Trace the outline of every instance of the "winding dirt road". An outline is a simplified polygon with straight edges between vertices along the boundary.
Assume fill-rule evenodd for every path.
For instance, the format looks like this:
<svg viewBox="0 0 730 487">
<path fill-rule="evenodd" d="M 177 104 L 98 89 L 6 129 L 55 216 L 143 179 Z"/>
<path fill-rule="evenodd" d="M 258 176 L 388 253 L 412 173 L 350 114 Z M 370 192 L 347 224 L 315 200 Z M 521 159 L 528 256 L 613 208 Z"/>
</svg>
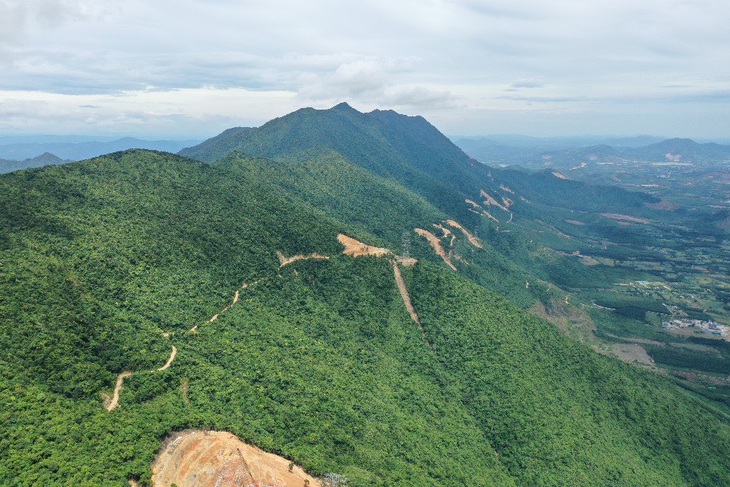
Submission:
<svg viewBox="0 0 730 487">
<path fill-rule="evenodd" d="M 420 321 L 415 309 L 412 304 L 406 284 L 399 267 L 395 261 L 390 261 L 393 266 L 395 280 L 403 301 L 411 318 L 418 326 L 428 346 L 432 347 L 428 340 L 424 329 Z"/>
<path fill-rule="evenodd" d="M 444 222 L 449 225 L 462 231 L 462 232 L 467 238 L 470 243 L 476 247 L 480 248 L 484 248 L 480 240 L 473 235 L 460 224 L 454 220 L 449 219 Z"/>
<path fill-rule="evenodd" d="M 432 233 L 426 230 L 420 228 L 416 228 L 415 232 L 426 239 L 433 249 L 442 259 L 449 267 L 456 271 L 458 270 L 453 264 L 448 256 L 444 250 L 439 239 Z"/>
<path fill-rule="evenodd" d="M 314 253 L 306 255 L 303 254 L 295 255 L 291 257 L 287 257 L 281 252 L 277 250 L 277 255 L 279 259 L 280 263 L 280 268 L 293 263 L 300 260 L 329 260 L 330 256 Z"/>
<path fill-rule="evenodd" d="M 106 407 L 107 411 L 111 411 L 115 409 L 119 406 L 120 392 L 122 388 L 124 379 L 132 376 L 133 372 L 129 371 L 125 371 L 118 376 L 112 398 L 110 402 Z"/>
<path fill-rule="evenodd" d="M 176 356 L 177 352 L 177 349 L 173 344 L 171 354 L 169 358 L 165 364 L 161 367 L 156 370 L 158 371 L 163 371 L 169 368 Z"/>
</svg>

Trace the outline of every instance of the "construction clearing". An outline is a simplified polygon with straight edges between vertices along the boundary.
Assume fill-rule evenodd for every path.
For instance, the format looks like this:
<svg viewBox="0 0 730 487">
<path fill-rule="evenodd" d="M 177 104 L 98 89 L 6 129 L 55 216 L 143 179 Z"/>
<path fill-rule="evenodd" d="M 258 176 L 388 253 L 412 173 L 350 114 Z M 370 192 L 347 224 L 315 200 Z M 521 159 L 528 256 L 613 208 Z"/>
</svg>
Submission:
<svg viewBox="0 0 730 487">
<path fill-rule="evenodd" d="M 254 446 L 244 443 L 230 432 L 189 430 L 175 433 L 165 441 L 152 466 L 152 487 L 167 487 L 174 485 L 181 487 L 212 487 L 225 486 L 248 487 L 321 487 L 321 483 L 292 462 L 284 458 L 264 451 Z"/>
</svg>

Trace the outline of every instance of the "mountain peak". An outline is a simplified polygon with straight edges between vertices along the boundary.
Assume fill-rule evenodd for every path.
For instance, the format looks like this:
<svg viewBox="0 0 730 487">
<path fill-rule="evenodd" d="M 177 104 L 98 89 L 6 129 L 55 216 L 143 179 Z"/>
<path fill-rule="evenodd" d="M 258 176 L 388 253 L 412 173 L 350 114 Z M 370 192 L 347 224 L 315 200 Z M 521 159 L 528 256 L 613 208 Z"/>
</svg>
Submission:
<svg viewBox="0 0 730 487">
<path fill-rule="evenodd" d="M 332 109 L 330 110 L 337 111 L 344 111 L 355 112 L 360 113 L 346 102 L 342 102 L 332 107 Z"/>
</svg>

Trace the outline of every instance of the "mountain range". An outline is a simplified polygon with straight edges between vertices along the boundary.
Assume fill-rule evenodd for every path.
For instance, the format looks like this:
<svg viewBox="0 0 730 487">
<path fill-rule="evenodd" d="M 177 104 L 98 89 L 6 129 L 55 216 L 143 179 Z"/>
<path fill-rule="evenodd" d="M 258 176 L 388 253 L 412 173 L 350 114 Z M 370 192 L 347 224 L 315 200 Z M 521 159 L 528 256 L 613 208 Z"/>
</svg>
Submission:
<svg viewBox="0 0 730 487">
<path fill-rule="evenodd" d="M 629 161 L 645 163 L 678 162 L 705 164 L 728 163 L 730 159 L 730 146 L 714 143 L 699 143 L 692 140 L 679 138 L 659 140 L 651 137 L 640 137 L 628 139 L 602 139 L 578 138 L 537 140 L 531 139 L 525 140 L 512 138 L 459 138 L 455 139 L 456 144 L 475 158 L 485 163 L 508 165 L 519 165 L 533 169 L 547 167 L 568 168 L 572 165 L 583 163 L 591 164 L 621 161 Z"/>
<path fill-rule="evenodd" d="M 561 287 L 572 277 L 606 279 L 616 269 L 587 267 L 543 246 L 541 238 L 559 238 L 566 219 L 594 219 L 617 239 L 638 235 L 613 218 L 655 219 L 660 201 L 651 195 L 567 180 L 549 171 L 533 173 L 485 166 L 465 154 L 426 120 L 389 111 L 359 112 L 344 103 L 327 110 L 303 109 L 255 128 L 235 128 L 177 154 L 134 149 L 69 164 L 0 175 L 0 483 L 4 485 L 159 485 L 150 468 L 168 436 L 191 431 L 227 431 L 264 450 L 276 454 L 322 478 L 347 477 L 349 486 L 616 485 L 697 486 L 730 484 L 730 417 L 727 406 L 680 387 L 666 376 L 600 354 L 556 323 L 585 316 Z"/>
<path fill-rule="evenodd" d="M 34 160 L 45 153 L 49 153 L 61 159 L 68 161 L 76 161 L 98 156 L 113 152 L 135 148 L 175 152 L 195 142 L 190 140 L 144 140 L 130 137 L 108 140 L 96 138 L 80 138 L 76 140 L 72 137 L 39 137 L 23 137 L 22 138 L 0 137 L 0 158 L 13 161 Z M 26 165 L 21 168 L 40 167 L 36 165 Z M 8 172 L 1 167 L 0 171 Z"/>
</svg>

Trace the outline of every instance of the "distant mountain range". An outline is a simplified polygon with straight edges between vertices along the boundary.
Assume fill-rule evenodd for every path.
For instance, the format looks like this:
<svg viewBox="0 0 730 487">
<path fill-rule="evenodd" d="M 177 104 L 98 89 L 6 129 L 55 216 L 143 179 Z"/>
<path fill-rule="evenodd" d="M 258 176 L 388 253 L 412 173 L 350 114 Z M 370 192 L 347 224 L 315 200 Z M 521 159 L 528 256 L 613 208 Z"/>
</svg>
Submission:
<svg viewBox="0 0 730 487">
<path fill-rule="evenodd" d="M 86 159 L 113 152 L 135 148 L 154 150 L 174 153 L 197 142 L 196 140 L 145 140 L 128 137 L 112 140 L 79 140 L 79 138 L 51 137 L 2 137 L 0 141 L 0 159 L 19 161 L 34 159 L 46 153 L 52 154 L 63 160 L 73 161 Z"/>
<path fill-rule="evenodd" d="M 575 164 L 597 162 L 614 162 L 620 160 L 630 160 L 652 162 L 687 163 L 702 163 L 706 164 L 730 162 L 730 145 L 723 145 L 715 143 L 698 143 L 693 140 L 676 138 L 664 140 L 646 136 L 631 138 L 599 139 L 595 138 L 566 138 L 544 139 L 510 136 L 497 137 L 455 138 L 454 142 L 467 153 L 485 164 L 520 165 L 529 168 L 540 168 L 549 165 L 556 167 L 566 164 Z"/>
</svg>

